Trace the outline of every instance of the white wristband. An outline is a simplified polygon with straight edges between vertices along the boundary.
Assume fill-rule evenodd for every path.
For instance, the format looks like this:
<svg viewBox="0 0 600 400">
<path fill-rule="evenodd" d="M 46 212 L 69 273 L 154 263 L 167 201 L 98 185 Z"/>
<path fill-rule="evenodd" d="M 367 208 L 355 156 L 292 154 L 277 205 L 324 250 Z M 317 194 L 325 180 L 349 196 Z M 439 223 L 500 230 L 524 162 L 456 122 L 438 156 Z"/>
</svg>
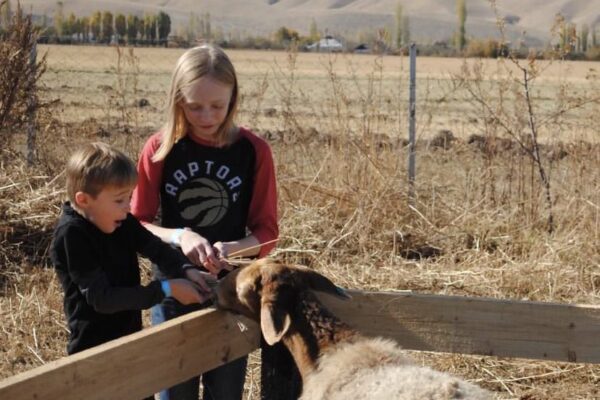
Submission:
<svg viewBox="0 0 600 400">
<path fill-rule="evenodd" d="M 174 230 L 170 237 L 170 243 L 174 245 L 178 246 L 182 245 L 180 243 L 181 237 L 184 232 L 184 230 L 183 228 L 179 228 Z"/>
</svg>

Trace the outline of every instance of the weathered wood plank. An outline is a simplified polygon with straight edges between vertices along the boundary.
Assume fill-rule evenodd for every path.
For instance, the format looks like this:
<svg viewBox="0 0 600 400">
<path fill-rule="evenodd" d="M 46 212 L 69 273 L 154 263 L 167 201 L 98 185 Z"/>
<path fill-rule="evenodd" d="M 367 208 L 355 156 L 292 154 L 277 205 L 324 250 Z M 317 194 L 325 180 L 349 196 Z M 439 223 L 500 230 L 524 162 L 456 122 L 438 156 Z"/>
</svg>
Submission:
<svg viewBox="0 0 600 400">
<path fill-rule="evenodd" d="M 576 305 L 450 296 L 415 294 L 409 292 L 387 293 L 363 293 L 350 291 L 353 299 L 349 301 L 341 301 L 325 295 L 319 296 L 336 315 L 367 334 L 391 337 L 408 349 L 469 354 L 489 355 L 575 362 L 600 363 L 600 306 Z"/>
<path fill-rule="evenodd" d="M 93 399 L 130 400 L 139 399 L 229 361 L 247 354 L 258 347 L 260 341 L 259 330 L 256 324 L 246 319 L 215 310 L 201 310 L 134 334 L 50 363 L 0 382 L 0 399 Z M 236 322 L 243 321 L 250 328 L 242 333 Z"/>
<path fill-rule="evenodd" d="M 407 349 L 595 363 L 600 363 L 600 307 L 588 305 L 572 305 L 405 293 L 368 293 L 350 291 L 353 299 L 345 302 L 325 295 L 319 296 L 338 316 L 367 334 L 392 337 Z M 0 382 L 0 399 L 134 399 L 143 397 L 255 350 L 259 344 L 258 325 L 244 318 L 214 310 L 202 310 L 176 319 L 72 356 L 64 358 Z M 237 322 L 242 321 L 246 328 L 242 333 Z"/>
</svg>

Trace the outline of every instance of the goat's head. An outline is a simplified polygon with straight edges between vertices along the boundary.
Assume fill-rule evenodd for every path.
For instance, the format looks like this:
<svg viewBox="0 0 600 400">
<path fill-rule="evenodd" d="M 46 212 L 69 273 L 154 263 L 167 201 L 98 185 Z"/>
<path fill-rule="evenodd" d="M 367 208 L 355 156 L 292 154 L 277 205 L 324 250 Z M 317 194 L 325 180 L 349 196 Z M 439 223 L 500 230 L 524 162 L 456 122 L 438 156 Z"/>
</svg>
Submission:
<svg viewBox="0 0 600 400">
<path fill-rule="evenodd" d="M 218 307 L 223 309 L 242 314 L 260 323 L 262 332 L 265 339 L 271 345 L 281 340 L 291 326 L 290 311 L 294 306 L 300 292 L 310 289 L 334 295 L 345 299 L 350 298 L 347 294 L 324 276 L 306 267 L 286 265 L 271 259 L 261 259 L 245 267 L 231 272 L 219 282 L 216 292 Z"/>
</svg>

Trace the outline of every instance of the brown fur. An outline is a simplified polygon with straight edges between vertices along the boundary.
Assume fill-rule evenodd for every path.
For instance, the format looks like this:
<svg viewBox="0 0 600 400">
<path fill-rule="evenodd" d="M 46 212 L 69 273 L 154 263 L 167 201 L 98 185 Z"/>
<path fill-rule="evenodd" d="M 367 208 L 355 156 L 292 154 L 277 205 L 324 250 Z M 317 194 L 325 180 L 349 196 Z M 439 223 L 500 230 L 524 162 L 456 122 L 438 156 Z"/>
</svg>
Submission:
<svg viewBox="0 0 600 400">
<path fill-rule="evenodd" d="M 286 266 L 265 258 L 239 270 L 234 271 L 221 281 L 217 289 L 217 299 L 219 307 L 240 313 L 260 323 L 268 343 L 271 328 L 265 325 L 265 318 L 261 318 L 267 310 L 272 310 L 271 314 L 277 333 L 283 334 L 277 338 L 282 340 L 293 356 L 303 378 L 313 370 L 320 355 L 328 348 L 341 341 L 349 340 L 359 334 L 323 307 L 316 297 L 308 289 L 317 289 L 343 298 L 345 296 L 338 292 L 334 284 L 322 276 L 307 268 Z M 288 326 L 285 318 L 289 318 Z"/>
</svg>

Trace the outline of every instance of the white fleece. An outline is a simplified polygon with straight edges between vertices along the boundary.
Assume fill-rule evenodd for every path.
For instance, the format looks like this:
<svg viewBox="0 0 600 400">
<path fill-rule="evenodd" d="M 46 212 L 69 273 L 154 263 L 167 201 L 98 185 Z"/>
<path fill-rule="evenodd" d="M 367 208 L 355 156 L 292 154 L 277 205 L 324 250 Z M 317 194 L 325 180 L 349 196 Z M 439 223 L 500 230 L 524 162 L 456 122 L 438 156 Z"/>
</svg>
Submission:
<svg viewBox="0 0 600 400">
<path fill-rule="evenodd" d="M 303 386 L 302 400 L 441 400 L 461 399 L 468 400 L 489 400 L 493 398 L 491 394 L 475 385 L 462 380 L 446 373 L 436 371 L 429 368 L 415 365 L 404 355 L 404 351 L 393 341 L 381 338 L 361 338 L 355 342 L 341 343 L 321 356 L 317 369 L 307 376 Z"/>
</svg>

